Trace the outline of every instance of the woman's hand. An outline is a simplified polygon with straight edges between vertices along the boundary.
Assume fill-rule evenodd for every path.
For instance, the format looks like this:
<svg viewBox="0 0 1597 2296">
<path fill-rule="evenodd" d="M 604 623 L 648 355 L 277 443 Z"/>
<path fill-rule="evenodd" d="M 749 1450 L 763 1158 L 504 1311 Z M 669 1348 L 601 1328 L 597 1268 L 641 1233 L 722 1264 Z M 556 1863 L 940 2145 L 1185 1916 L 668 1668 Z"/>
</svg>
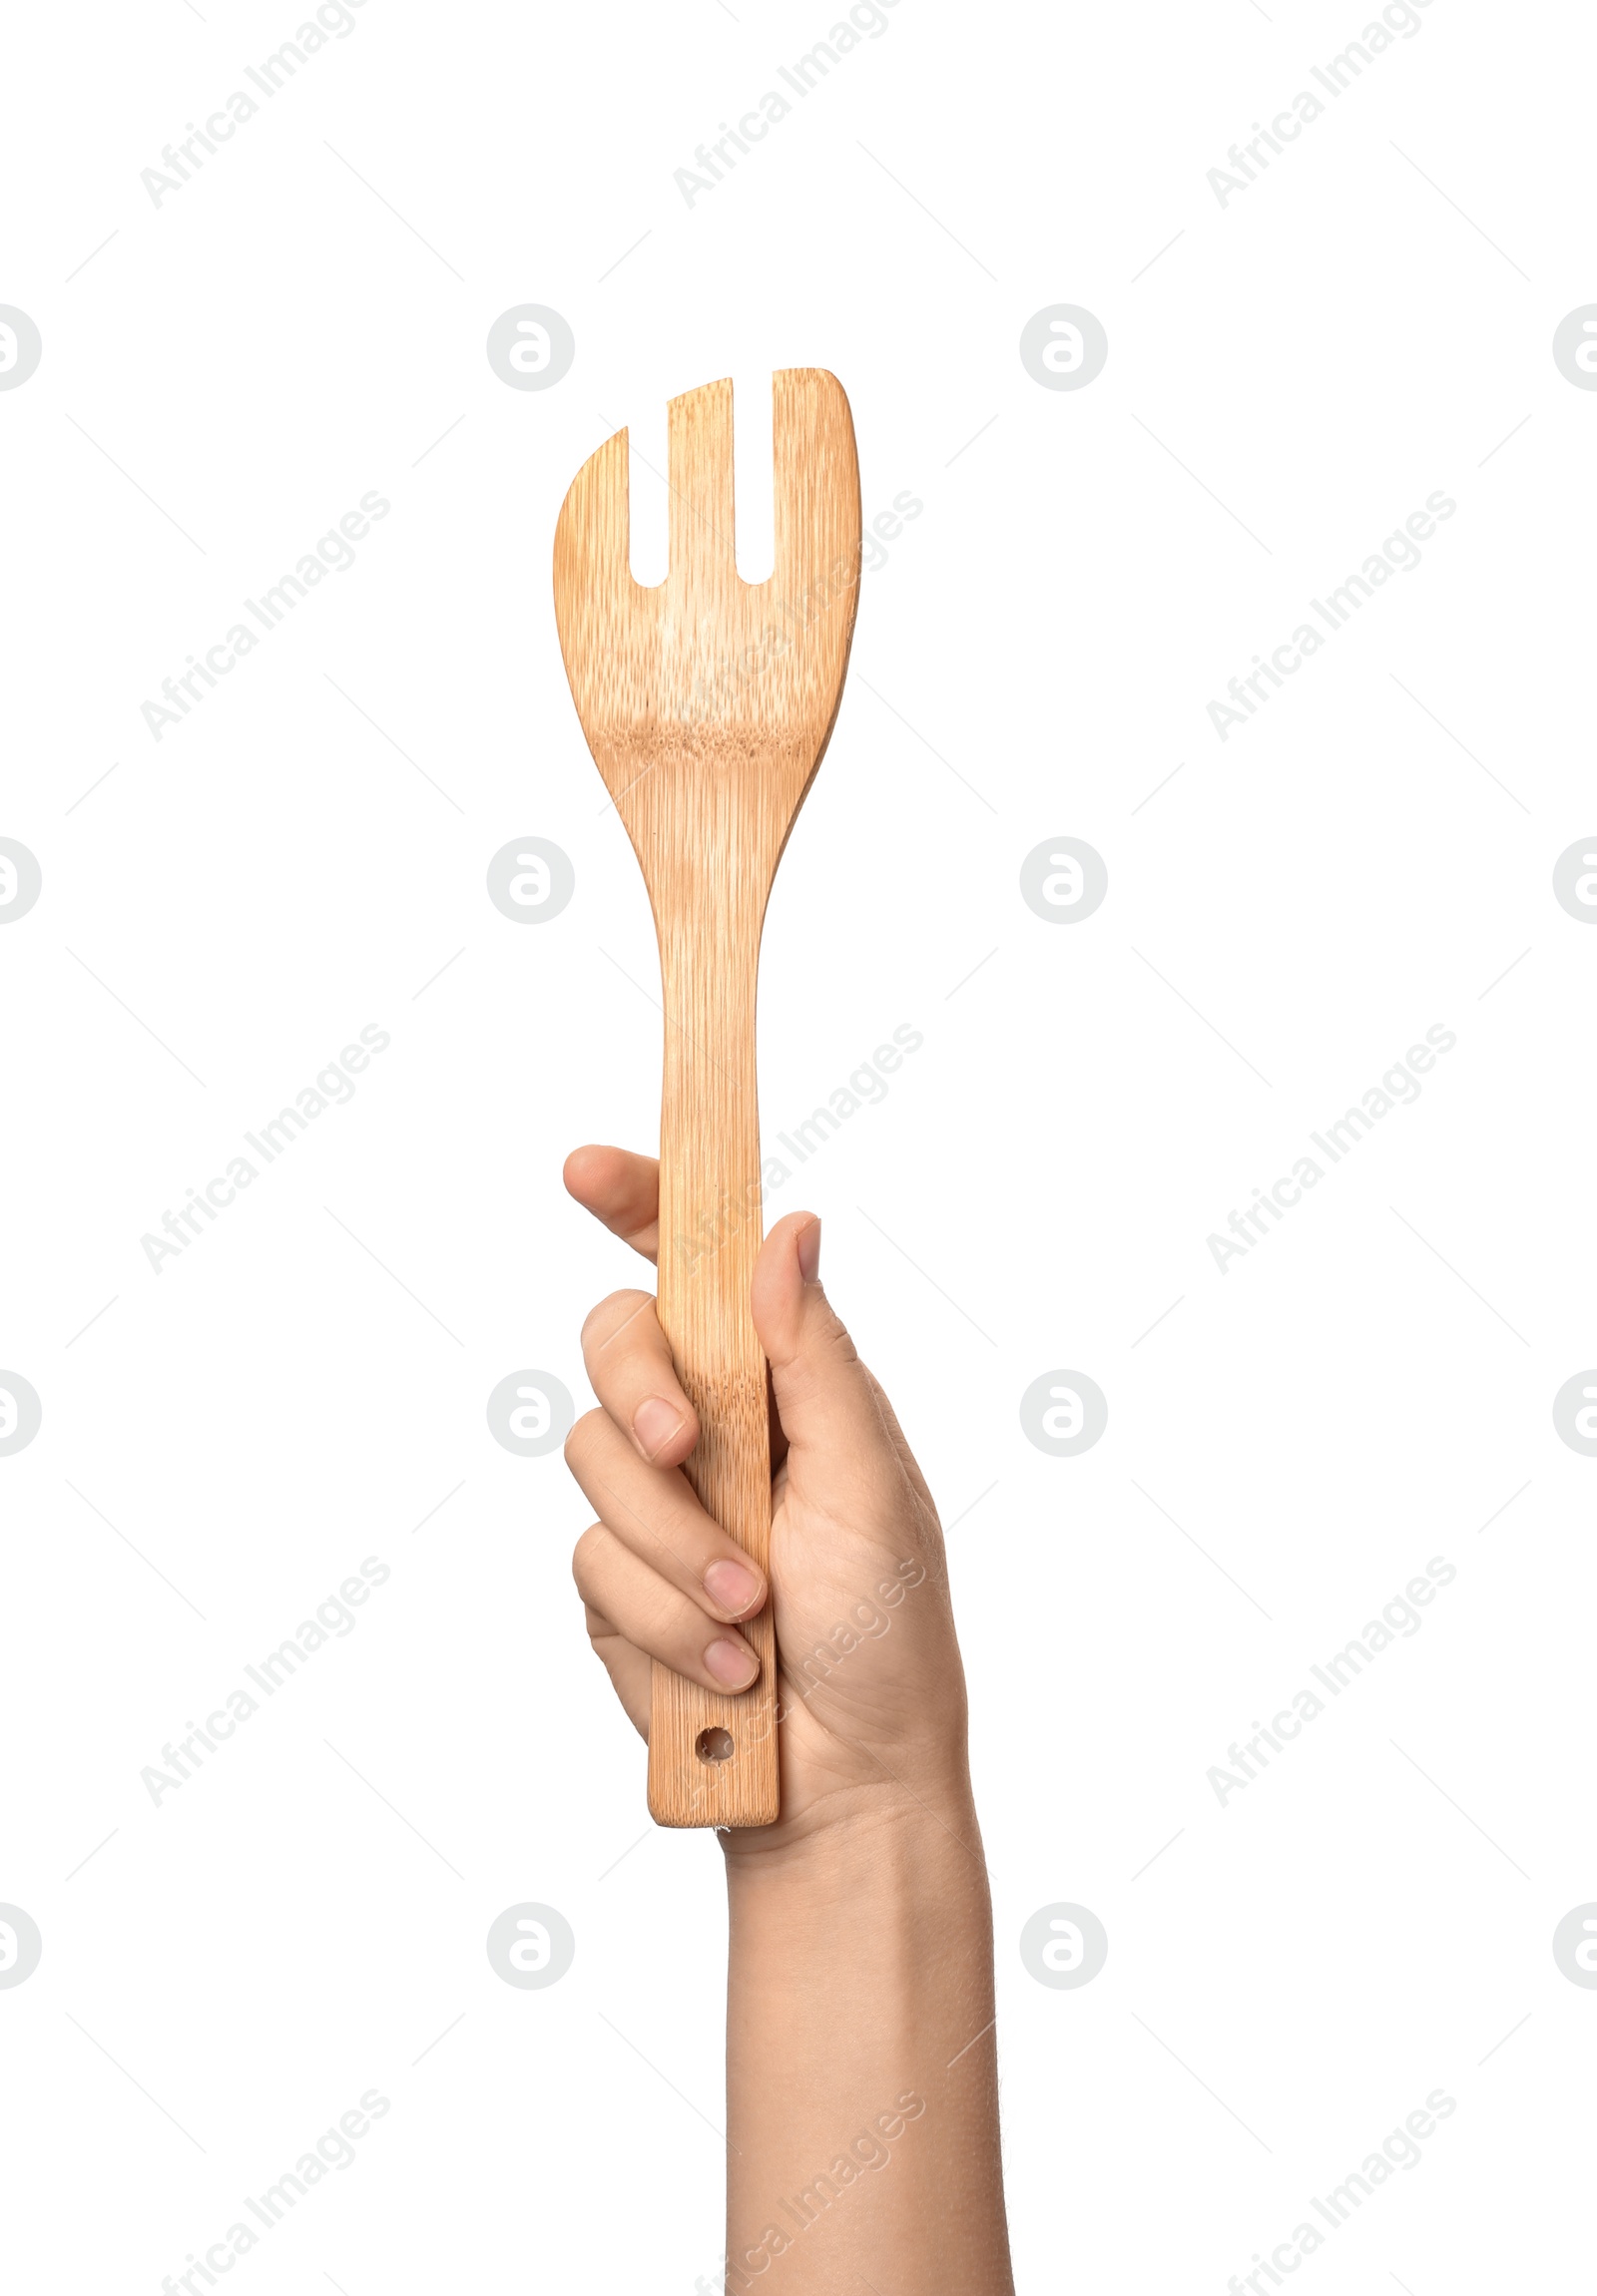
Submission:
<svg viewBox="0 0 1597 2296">
<path fill-rule="evenodd" d="M 582 1333 L 587 1370 L 601 1405 L 572 1429 L 566 1457 L 598 1516 L 574 1556 L 592 1639 L 633 1722 L 648 1735 L 652 1657 L 711 1688 L 739 1688 L 754 1676 L 754 1655 L 737 1626 L 773 1603 L 778 1652 L 782 1815 L 774 1826 L 724 1831 L 729 1891 L 727 2291 L 751 2289 L 778 2257 L 787 2296 L 862 2287 L 1011 2294 L 999 2151 L 990 1904 L 965 1759 L 965 1695 L 935 1509 L 894 1416 L 817 1283 L 819 1221 L 802 1211 L 781 1219 L 760 1249 L 750 1294 L 755 1328 L 772 1367 L 774 1480 L 770 1586 L 700 1505 L 682 1469 L 700 1434 L 647 1292 L 617 1292 L 592 1312 Z M 564 1167 L 569 1191 L 650 1260 L 657 1256 L 658 1166 L 616 1148 L 586 1148 Z"/>
<path fill-rule="evenodd" d="M 800 1211 L 784 1217 L 763 1242 L 752 1283 L 753 1321 L 772 1368 L 774 1470 L 770 1584 L 701 1506 L 682 1469 L 699 1437 L 697 1418 L 677 1379 L 651 1293 L 618 1291 L 594 1308 L 581 1333 L 586 1367 L 601 1407 L 579 1419 L 565 1446 L 568 1464 L 599 1518 L 577 1544 L 573 1568 L 594 1644 L 633 1723 L 648 1737 L 651 1658 L 715 1690 L 747 1687 L 757 1663 L 738 1626 L 773 1602 L 778 1647 L 782 1818 L 776 1826 L 726 1834 L 727 1848 L 742 1853 L 784 1846 L 835 1821 L 911 1805 L 962 1809 L 967 1793 L 963 1675 L 950 1610 L 941 1534 L 932 1499 L 884 1394 L 864 1366 L 818 1283 L 819 1219 Z M 563 1176 L 572 1195 L 652 1262 L 657 1255 L 658 1163 L 617 1148 L 587 1147 L 569 1156 Z"/>
</svg>

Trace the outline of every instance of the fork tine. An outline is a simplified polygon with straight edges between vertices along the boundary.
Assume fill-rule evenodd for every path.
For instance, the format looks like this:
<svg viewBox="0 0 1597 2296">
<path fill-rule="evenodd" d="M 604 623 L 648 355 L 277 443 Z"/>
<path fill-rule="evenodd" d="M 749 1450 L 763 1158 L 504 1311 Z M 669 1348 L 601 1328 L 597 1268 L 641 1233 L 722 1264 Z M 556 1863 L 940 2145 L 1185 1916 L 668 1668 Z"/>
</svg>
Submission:
<svg viewBox="0 0 1597 2296">
<path fill-rule="evenodd" d="M 856 448 L 847 399 L 835 377 L 823 369 L 779 370 L 774 377 L 775 579 L 780 598 L 796 609 L 807 598 L 834 596 L 857 581 L 860 541 L 860 515 Z"/>
<path fill-rule="evenodd" d="M 669 401 L 670 569 L 672 582 L 691 581 L 696 588 L 706 575 L 718 586 L 735 572 L 733 424 L 733 388 L 730 380 L 719 380 Z"/>
<path fill-rule="evenodd" d="M 595 626 L 603 629 L 605 618 L 621 615 L 633 587 L 630 569 L 629 435 L 624 428 L 607 439 L 581 467 L 569 488 L 558 516 L 555 539 L 556 598 L 580 597 Z"/>
</svg>

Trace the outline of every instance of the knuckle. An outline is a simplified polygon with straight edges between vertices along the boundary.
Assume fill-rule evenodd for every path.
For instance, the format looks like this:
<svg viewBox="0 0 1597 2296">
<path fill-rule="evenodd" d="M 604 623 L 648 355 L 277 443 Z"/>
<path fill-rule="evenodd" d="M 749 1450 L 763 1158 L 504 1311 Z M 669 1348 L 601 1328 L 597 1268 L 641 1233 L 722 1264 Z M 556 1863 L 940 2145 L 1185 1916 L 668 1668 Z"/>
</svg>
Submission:
<svg viewBox="0 0 1597 2296">
<path fill-rule="evenodd" d="M 572 1563 L 573 1578 L 580 1594 L 588 1601 L 596 1580 L 599 1559 L 608 1535 L 602 1523 L 594 1522 L 579 1538 L 573 1550 Z"/>
<path fill-rule="evenodd" d="M 567 1465 L 580 1476 L 584 1463 L 592 1459 L 603 1429 L 607 1423 L 606 1414 L 600 1409 L 596 1408 L 579 1416 L 567 1436 L 563 1449 Z"/>
<path fill-rule="evenodd" d="M 800 1382 L 806 1390 L 825 1389 L 828 1384 L 863 1369 L 848 1328 L 828 1303 L 818 1299 L 811 1307 L 796 1351 L 782 1367 L 789 1379 Z"/>
<path fill-rule="evenodd" d="M 591 1310 L 582 1327 L 581 1342 L 584 1352 L 601 1350 L 638 1316 L 642 1308 L 653 1304 L 652 1295 L 637 1289 L 623 1289 L 610 1294 Z"/>
</svg>

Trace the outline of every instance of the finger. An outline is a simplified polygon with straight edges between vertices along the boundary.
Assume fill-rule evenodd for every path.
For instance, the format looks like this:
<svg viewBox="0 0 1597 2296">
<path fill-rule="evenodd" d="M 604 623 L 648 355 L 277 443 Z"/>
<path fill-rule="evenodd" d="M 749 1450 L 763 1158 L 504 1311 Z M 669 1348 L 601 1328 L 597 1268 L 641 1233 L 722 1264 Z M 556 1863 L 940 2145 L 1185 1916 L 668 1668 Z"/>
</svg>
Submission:
<svg viewBox="0 0 1597 2296">
<path fill-rule="evenodd" d="M 740 1546 L 708 1515 L 680 1470 L 666 1470 L 640 1462 L 629 1440 L 605 1412 L 594 1410 L 576 1422 L 564 1447 L 567 1463 L 588 1500 L 611 1534 L 665 1583 L 699 1607 L 706 1640 L 715 1621 L 745 1619 L 763 1607 L 768 1590 L 765 1577 Z"/>
<path fill-rule="evenodd" d="M 757 1258 L 750 1304 L 756 1329 L 770 1362 L 773 1391 L 792 1455 L 830 1451 L 860 1463 L 891 1449 L 869 1374 L 861 1364 L 845 1326 L 832 1310 L 818 1281 L 820 1223 L 812 1213 L 788 1214 L 767 1236 Z"/>
<path fill-rule="evenodd" d="M 586 1625 L 594 1651 L 604 1664 L 621 1705 L 642 1736 L 648 1740 L 652 1697 L 652 1665 L 648 1656 L 626 1640 L 592 1604 L 585 1604 Z"/>
<path fill-rule="evenodd" d="M 593 1309 L 582 1329 L 582 1345 L 588 1377 L 605 1411 L 618 1426 L 628 1431 L 642 1459 L 661 1466 L 677 1466 L 693 1449 L 700 1435 L 698 1417 L 677 1378 L 668 1344 L 660 1328 L 653 1295 L 631 1289 L 613 1294 Z"/>
<path fill-rule="evenodd" d="M 625 1545 L 605 1523 L 593 1526 L 578 1543 L 573 1562 L 574 1576 L 581 1596 L 633 1648 L 661 1661 L 673 1671 L 712 1690 L 735 1691 L 750 1686 L 760 1667 L 754 1650 L 734 1628 L 715 1625 L 695 1603 Z"/>
<path fill-rule="evenodd" d="M 569 1193 L 614 1232 L 653 1263 L 658 1255 L 658 1161 L 614 1147 L 587 1146 L 574 1150 L 565 1161 L 562 1174 Z"/>
</svg>

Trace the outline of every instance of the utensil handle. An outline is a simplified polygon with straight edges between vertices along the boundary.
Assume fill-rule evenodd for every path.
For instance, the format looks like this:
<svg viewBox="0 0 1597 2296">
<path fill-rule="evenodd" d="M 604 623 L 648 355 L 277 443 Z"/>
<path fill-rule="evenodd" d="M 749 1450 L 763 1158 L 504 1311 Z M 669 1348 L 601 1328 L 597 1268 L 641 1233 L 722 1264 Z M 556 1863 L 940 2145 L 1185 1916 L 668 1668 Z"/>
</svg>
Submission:
<svg viewBox="0 0 1597 2296">
<path fill-rule="evenodd" d="M 722 887 L 706 887 L 690 930 L 662 945 L 662 971 L 666 1017 L 660 1161 L 659 1314 L 683 1387 L 699 1414 L 701 1435 L 684 1471 L 707 1510 L 765 1572 L 769 1569 L 771 1478 L 767 1364 L 750 1316 L 751 1278 L 762 1235 L 755 1013 L 760 921 Z M 770 1605 L 741 1630 L 761 1660 L 753 1687 L 738 1694 L 705 1689 L 656 1662 L 653 1667 L 648 1784 L 649 1809 L 659 1824 L 677 1827 L 745 1827 L 774 1822 L 779 1812 L 775 1634 Z"/>
</svg>

